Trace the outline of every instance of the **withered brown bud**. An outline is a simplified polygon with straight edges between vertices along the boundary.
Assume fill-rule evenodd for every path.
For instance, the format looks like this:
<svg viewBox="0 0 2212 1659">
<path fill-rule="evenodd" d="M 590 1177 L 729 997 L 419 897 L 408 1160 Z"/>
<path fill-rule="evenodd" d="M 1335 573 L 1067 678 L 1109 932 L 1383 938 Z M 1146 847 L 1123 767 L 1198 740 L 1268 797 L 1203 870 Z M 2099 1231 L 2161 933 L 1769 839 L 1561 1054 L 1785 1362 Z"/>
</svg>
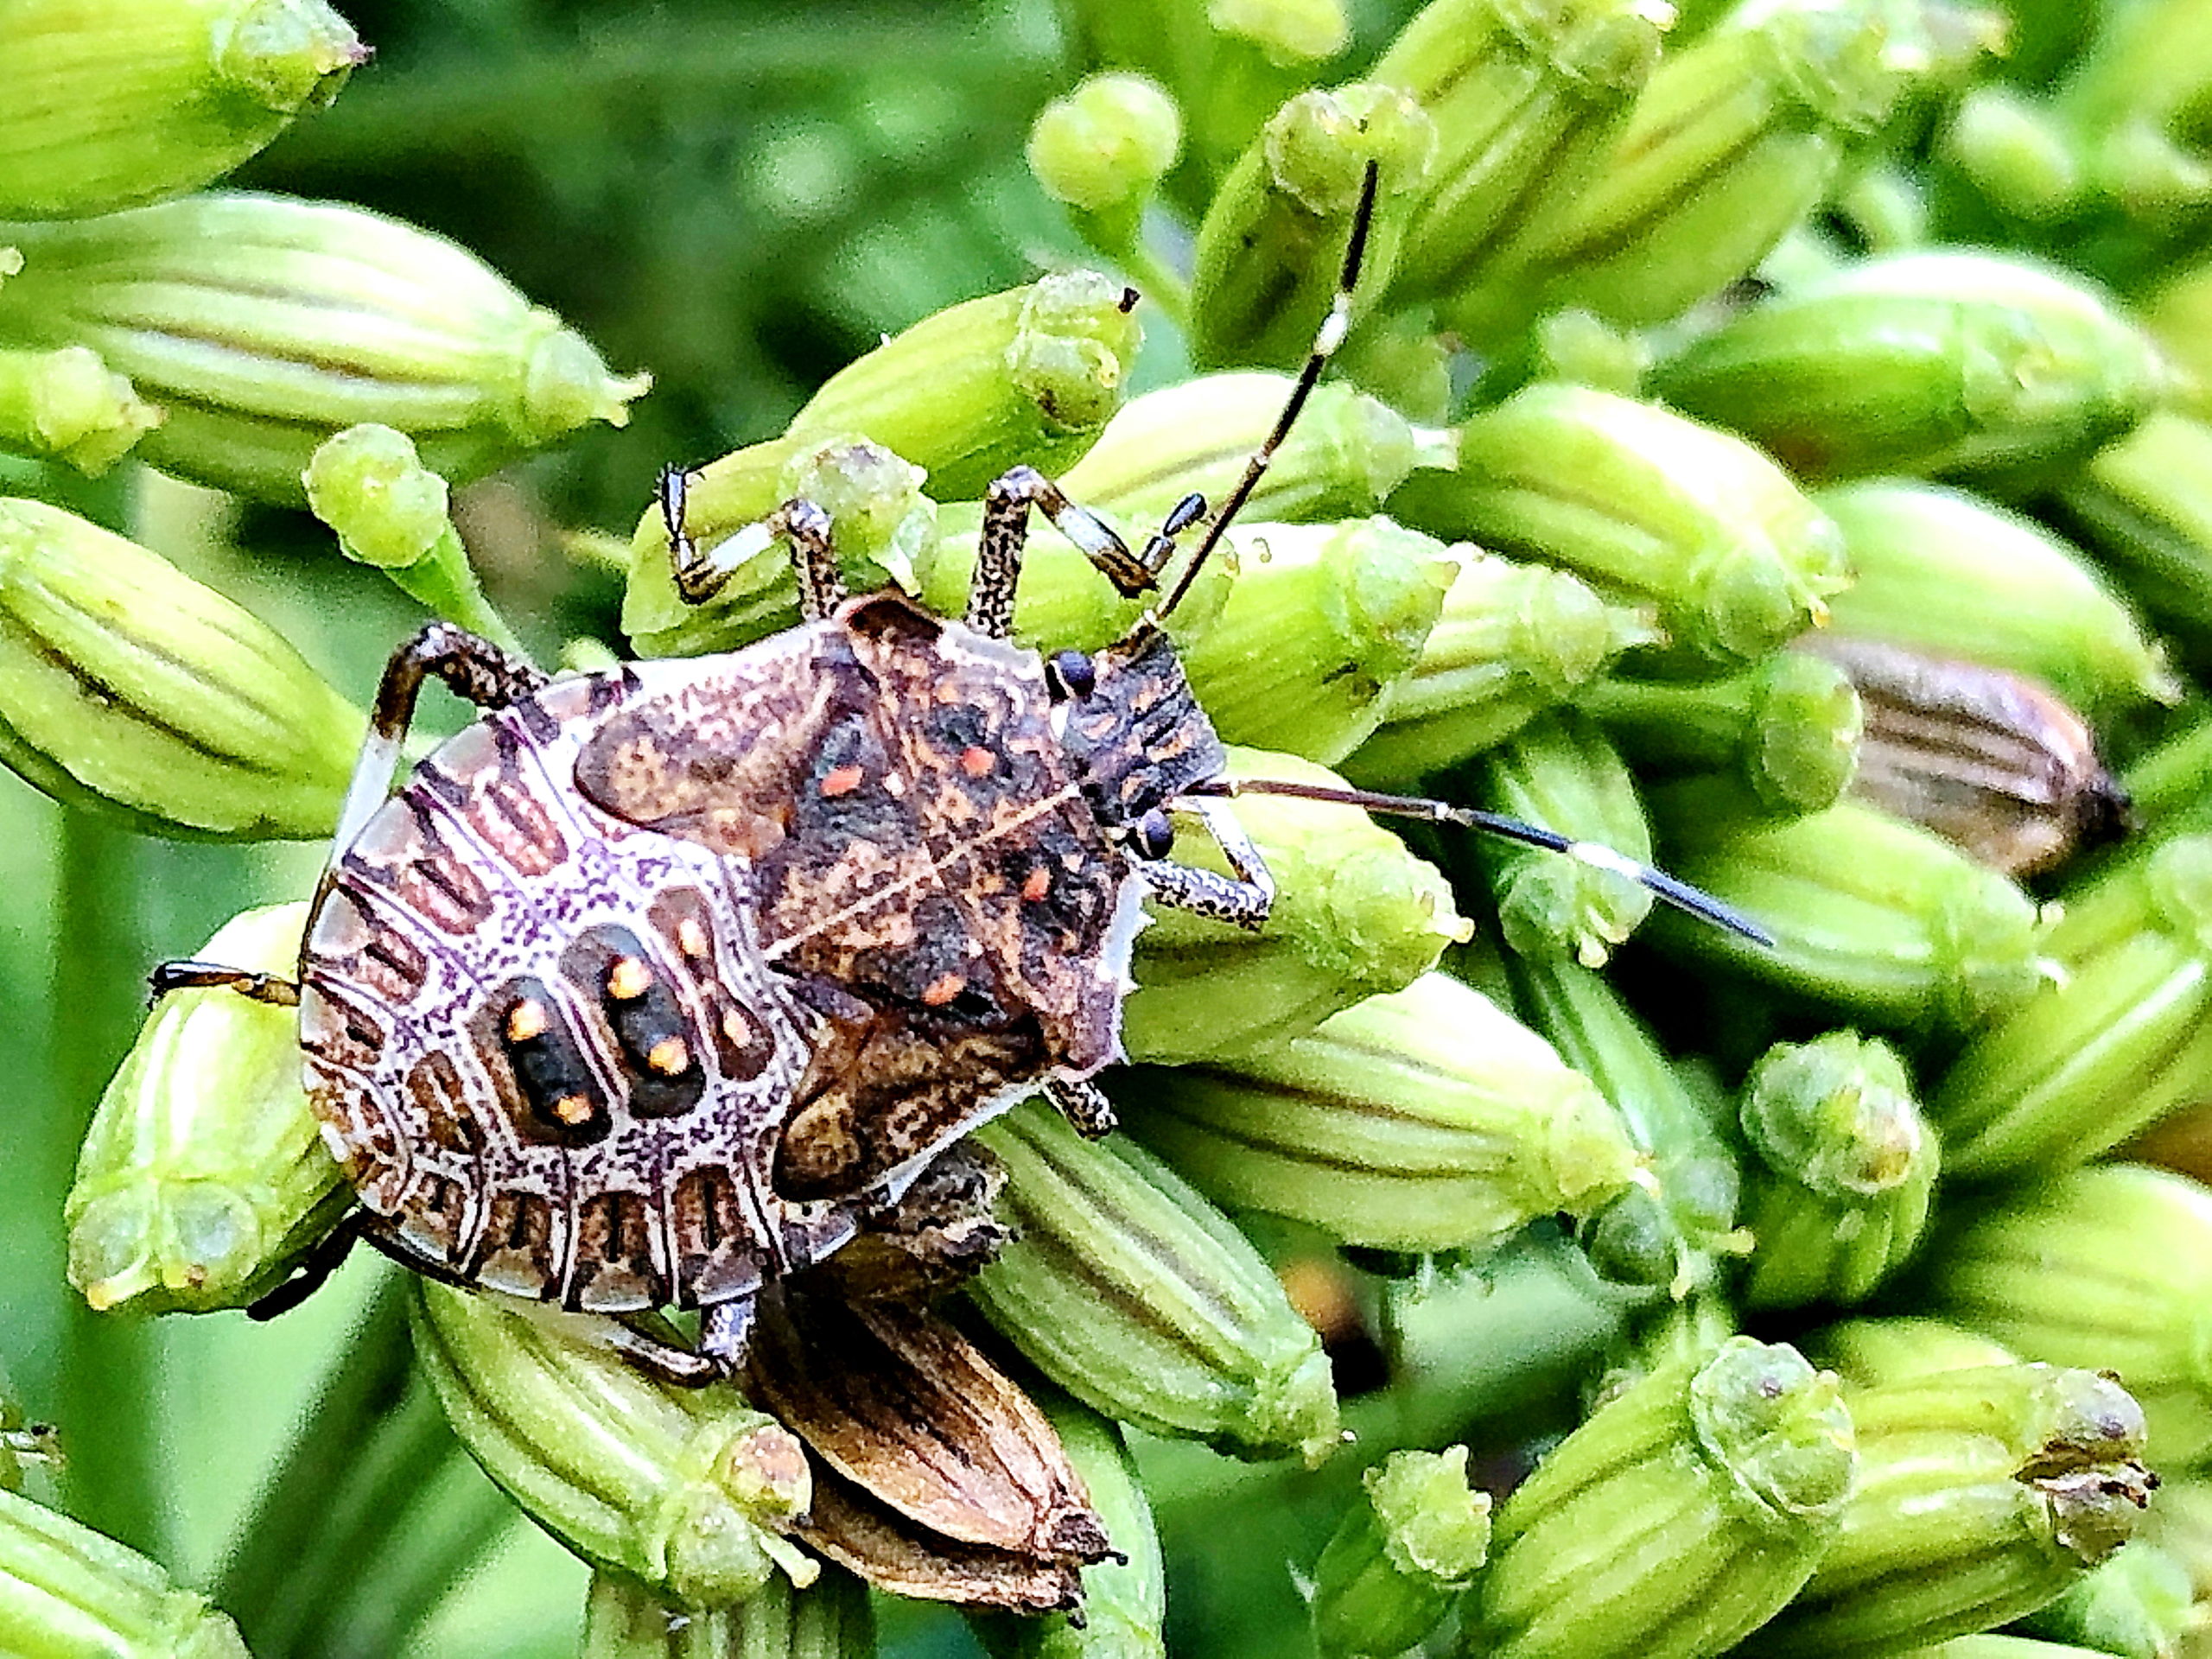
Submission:
<svg viewBox="0 0 2212 1659">
<path fill-rule="evenodd" d="M 1987 867 L 2016 877 L 2054 868 L 2086 847 L 2115 838 L 2127 825 L 2127 797 L 2097 755 L 2094 735 L 2080 715 L 2040 683 L 2007 671 L 1871 640 L 1821 636 L 1798 643 L 1842 668 L 1859 694 L 1866 718 L 1853 794 L 1944 836 Z"/>
<path fill-rule="evenodd" d="M 795 1530 L 810 1547 L 885 1590 L 904 1595 L 1026 1611 L 1070 1611 L 1081 1604 L 1079 1569 L 1114 1553 L 1082 1483 L 1045 1414 L 952 1326 L 931 1314 L 893 1302 L 848 1303 L 842 1296 L 789 1291 L 763 1309 L 749 1357 L 746 1391 L 805 1440 L 822 1463 L 810 1514 Z"/>
</svg>

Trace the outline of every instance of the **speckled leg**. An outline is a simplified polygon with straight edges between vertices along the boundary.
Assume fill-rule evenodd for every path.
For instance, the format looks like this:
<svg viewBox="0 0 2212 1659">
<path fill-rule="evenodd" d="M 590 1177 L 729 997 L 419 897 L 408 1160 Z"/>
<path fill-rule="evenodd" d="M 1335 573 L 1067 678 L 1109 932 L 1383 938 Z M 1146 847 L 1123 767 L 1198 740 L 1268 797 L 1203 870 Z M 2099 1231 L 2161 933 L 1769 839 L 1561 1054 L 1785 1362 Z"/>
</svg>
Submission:
<svg viewBox="0 0 2212 1659">
<path fill-rule="evenodd" d="M 1275 888 L 1263 859 L 1225 803 L 1218 799 L 1185 798 L 1177 803 L 1178 809 L 1189 810 L 1201 820 L 1229 862 L 1234 875 L 1161 861 L 1137 860 L 1137 873 L 1160 902 L 1217 920 L 1255 929 L 1263 925 L 1270 912 Z"/>
<path fill-rule="evenodd" d="M 711 548 L 702 550 L 687 530 L 683 518 L 691 471 L 671 467 L 663 468 L 657 493 L 667 533 L 672 579 L 683 601 L 696 606 L 711 599 L 746 563 L 780 538 L 789 545 L 799 588 L 802 613 L 809 622 L 825 619 L 848 594 L 833 552 L 831 521 L 821 507 L 801 498 L 787 501 L 765 519 L 743 528 Z"/>
<path fill-rule="evenodd" d="M 1090 1139 L 1101 1139 L 1117 1127 L 1117 1119 L 1108 1099 L 1096 1085 L 1088 1081 L 1054 1078 L 1046 1080 L 1043 1090 L 1046 1098 L 1080 1134 Z"/>
<path fill-rule="evenodd" d="M 969 626 L 992 638 L 1010 636 L 1030 512 L 1036 507 L 1126 595 L 1135 596 L 1155 586 L 1156 567 L 1149 568 L 1109 525 L 1068 497 L 1057 485 L 1029 466 L 1017 466 L 994 481 L 987 493 L 965 621 Z"/>
</svg>

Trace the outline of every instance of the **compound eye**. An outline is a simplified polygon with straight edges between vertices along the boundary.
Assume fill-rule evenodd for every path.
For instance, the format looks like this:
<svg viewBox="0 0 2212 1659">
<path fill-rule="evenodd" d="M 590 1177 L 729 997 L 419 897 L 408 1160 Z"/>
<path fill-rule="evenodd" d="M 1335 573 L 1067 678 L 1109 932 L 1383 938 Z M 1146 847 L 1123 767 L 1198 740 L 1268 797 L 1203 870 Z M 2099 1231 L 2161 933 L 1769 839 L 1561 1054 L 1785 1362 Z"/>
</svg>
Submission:
<svg viewBox="0 0 2212 1659">
<path fill-rule="evenodd" d="M 1154 808 L 1146 812 L 1135 826 L 1134 837 L 1136 848 L 1141 855 L 1148 860 L 1157 861 L 1166 857 L 1174 846 L 1175 832 L 1167 813 L 1163 809 Z"/>
<path fill-rule="evenodd" d="M 1046 667 L 1048 687 L 1058 698 L 1084 701 L 1090 697 L 1096 687 L 1096 670 L 1091 659 L 1080 651 L 1066 650 L 1057 653 L 1047 661 Z"/>
</svg>

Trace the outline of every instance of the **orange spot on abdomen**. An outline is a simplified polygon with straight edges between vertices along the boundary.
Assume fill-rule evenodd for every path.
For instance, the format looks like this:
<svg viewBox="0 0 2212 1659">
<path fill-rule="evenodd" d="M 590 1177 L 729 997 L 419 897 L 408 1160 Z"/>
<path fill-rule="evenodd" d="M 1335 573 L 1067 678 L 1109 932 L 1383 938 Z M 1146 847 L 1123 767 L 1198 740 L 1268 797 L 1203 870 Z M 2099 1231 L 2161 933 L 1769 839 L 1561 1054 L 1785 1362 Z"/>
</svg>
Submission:
<svg viewBox="0 0 2212 1659">
<path fill-rule="evenodd" d="M 834 768 L 824 775 L 820 788 L 821 794 L 826 798 L 840 797 L 858 788 L 864 778 L 863 768 L 857 765 L 847 765 Z"/>
<path fill-rule="evenodd" d="M 963 976 L 956 973 L 946 973 L 932 982 L 923 990 L 921 1001 L 928 1006 L 941 1007 L 950 1002 L 964 988 L 966 982 Z"/>
<path fill-rule="evenodd" d="M 963 772 L 972 779 L 980 779 L 992 770 L 995 764 L 995 758 L 990 752 L 978 746 L 970 746 L 963 750 L 959 758 L 959 765 Z"/>
</svg>

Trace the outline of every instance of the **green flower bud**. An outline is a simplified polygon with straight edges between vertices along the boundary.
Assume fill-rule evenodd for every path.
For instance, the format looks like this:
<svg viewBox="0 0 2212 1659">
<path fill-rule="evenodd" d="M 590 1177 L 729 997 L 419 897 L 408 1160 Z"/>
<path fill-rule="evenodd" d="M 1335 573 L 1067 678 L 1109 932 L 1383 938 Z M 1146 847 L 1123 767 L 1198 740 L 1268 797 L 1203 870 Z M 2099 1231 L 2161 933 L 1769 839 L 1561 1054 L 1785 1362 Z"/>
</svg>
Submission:
<svg viewBox="0 0 2212 1659">
<path fill-rule="evenodd" d="M 139 546 L 53 506 L 32 500 L 0 500 L 0 613 L 10 623 L 0 654 L 0 760 L 58 800 L 107 811 L 152 833 L 192 836 L 314 839 L 330 833 L 361 738 L 362 719 L 282 638 L 241 608 Z"/>
<path fill-rule="evenodd" d="M 685 498 L 685 531 L 697 547 L 707 551 L 750 529 L 793 498 L 810 500 L 828 512 L 839 565 L 857 591 L 893 584 L 911 589 L 937 530 L 936 507 L 922 493 L 925 472 L 870 440 L 849 435 L 824 441 L 785 437 L 750 446 L 712 462 L 691 474 Z M 632 538 L 620 626 L 642 654 L 657 657 L 693 655 L 733 649 L 797 624 L 798 595 L 790 547 L 778 540 L 751 551 L 712 599 L 696 606 L 683 600 L 674 582 L 667 527 L 657 506 L 644 515 Z M 1109 587 L 1086 563 L 1084 570 L 1100 588 Z M 949 613 L 964 609 L 964 584 Z"/>
<path fill-rule="evenodd" d="M 1093 245 L 1111 252 L 1135 245 L 1142 209 L 1176 160 L 1181 147 L 1181 116 L 1174 100 L 1159 83 L 1146 75 L 1123 73 L 1092 75 L 1044 108 L 1031 128 L 1027 151 L 1029 166 L 1048 194 L 1069 207 L 1078 227 Z"/>
<path fill-rule="evenodd" d="M 1864 710 L 1844 671 L 1799 651 L 1783 651 L 1741 673 L 1702 685 L 1684 686 L 1614 677 L 1599 680 L 1574 700 L 1576 708 L 1602 725 L 1630 760 L 1641 768 L 1664 772 L 1716 772 L 1742 788 L 1760 810 L 1792 815 L 1819 810 L 1833 804 L 1850 784 L 1858 768 Z"/>
<path fill-rule="evenodd" d="M 2190 1573 L 2196 1600 L 2202 1603 L 2212 1598 L 2212 1480 L 2198 1474 L 2170 1475 L 2162 1481 L 2160 1491 L 2146 1519 L 2143 1541 L 2154 1543 Z"/>
<path fill-rule="evenodd" d="M 1378 206 L 1367 245 L 1360 289 L 1380 295 L 1389 280 L 1411 196 L 1421 186 L 1434 141 L 1433 125 L 1413 100 L 1394 86 L 1359 83 L 1334 90 L 1301 92 L 1279 110 L 1222 182 L 1198 234 L 1192 290 L 1190 341 L 1193 359 L 1205 367 L 1243 362 L 1290 368 L 1304 361 L 1338 288 L 1352 219 L 1370 160 L 1379 168 Z"/>
<path fill-rule="evenodd" d="M 2058 486 L 2056 504 L 2063 524 L 2116 575 L 2126 591 L 2164 629 L 2200 656 L 2212 639 L 2212 490 L 2205 485 L 2212 467 L 2212 425 L 2194 416 L 2170 411 L 2152 414 L 2125 438 L 2100 450 L 2077 474 Z"/>
<path fill-rule="evenodd" d="M 2006 218 L 2044 226 L 2063 222 L 2079 208 L 2088 184 L 2083 156 L 2071 136 L 2044 100 L 2026 96 L 2015 87 L 1993 84 L 1967 89 L 1937 137 L 1938 155 Z"/>
<path fill-rule="evenodd" d="M 1115 1090 L 1133 1132 L 1219 1203 L 1292 1217 L 1344 1243 L 1410 1252 L 1491 1251 L 1534 1218 L 1559 1211 L 1586 1216 L 1627 1188 L 1641 1162 L 1605 1100 L 1546 1042 L 1468 985 L 1432 971 L 1400 993 L 1370 998 L 1331 1018 L 1308 1034 L 1199 1068 L 1145 1068 Z"/>
<path fill-rule="evenodd" d="M 1837 1371 L 1850 1385 L 1875 1386 L 1920 1378 L 1932 1373 L 2015 1364 L 2018 1357 L 1994 1340 L 1949 1321 L 1921 1316 L 1895 1316 L 1841 1320 L 1814 1334 L 1806 1343 L 1807 1351 L 1820 1363 Z"/>
<path fill-rule="evenodd" d="M 457 1435 L 488 1475 L 546 1530 L 595 1567 L 622 1573 L 690 1609 L 732 1605 L 762 1592 L 779 1568 L 797 1586 L 812 1584 L 817 1563 L 776 1535 L 806 1510 L 810 1489 L 807 1458 L 797 1440 L 771 1418 L 749 1408 L 727 1386 L 688 1389 L 656 1382 L 591 1333 L 586 1319 L 418 1280 L 413 1323 L 416 1351 Z"/>
<path fill-rule="evenodd" d="M 1395 836 L 1343 805 L 1249 795 L 1236 801 L 1233 811 L 1263 855 L 1278 888 L 1268 923 L 1256 932 L 1160 907 L 1138 942 L 1133 973 L 1139 987 L 1124 1002 L 1123 1042 L 1134 1059 L 1171 1064 L 1234 1053 L 1302 1033 L 1367 996 L 1402 989 L 1434 966 L 1445 945 L 1469 937 L 1443 877 Z M 1230 774 L 1341 785 L 1332 772 L 1287 756 L 1233 751 Z M 1179 859 L 1226 871 L 1218 853 L 1192 834 L 1179 844 Z"/>
<path fill-rule="evenodd" d="M 111 372 L 96 353 L 79 346 L 45 352 L 0 349 L 0 448 L 35 457 L 64 461 L 86 474 L 99 475 L 115 463 L 164 417 L 162 410 L 139 399 L 127 378 Z"/>
<path fill-rule="evenodd" d="M 2200 1462 L 2212 1448 L 2212 1334 L 2208 1334 L 2207 1309 L 2212 1306 L 2212 1192 L 2184 1177 L 2137 1166 L 2105 1165 L 2078 1169 L 1961 1219 L 1933 1251 L 1927 1278 L 1929 1311 L 1988 1335 L 2030 1360 L 2102 1368 L 2116 1374 L 2142 1406 L 2158 1460 L 2174 1467 Z"/>
<path fill-rule="evenodd" d="M 1186 675 L 1219 734 L 1227 741 L 1287 752 L 1327 764 L 1357 747 L 1380 721 L 1385 695 L 1417 662 L 1455 573 L 1440 543 L 1380 516 L 1331 526 L 1244 525 L 1237 529 L 1239 574 L 1217 618 L 1181 653 Z"/>
<path fill-rule="evenodd" d="M 95 1110 L 66 1205 L 70 1281 L 96 1310 L 129 1303 L 138 1311 L 205 1311 L 246 1306 L 276 1285 L 352 1202 L 352 1193 L 323 1144 L 302 1091 L 296 1013 L 219 988 L 175 992 L 160 1001 Z M 245 912 L 219 930 L 200 954 L 205 960 L 285 976 L 296 969 L 308 906 L 299 902 Z"/>
<path fill-rule="evenodd" d="M 2094 1650 L 2027 1637 L 1991 1633 L 1955 1637 L 1950 1641 L 1909 1649 L 1909 1659 L 2097 1659 Z"/>
<path fill-rule="evenodd" d="M 512 649 L 520 649 L 507 626 L 486 600 L 448 512 L 446 481 L 422 465 L 416 447 L 404 434 L 386 426 L 365 424 L 346 429 L 317 448 L 302 477 L 311 511 L 334 530 L 346 556 L 385 570 L 397 587 L 438 613 Z"/>
<path fill-rule="evenodd" d="M 1481 759 L 1477 787 L 1481 804 L 1492 810 L 1556 831 L 1573 841 L 1608 848 L 1642 865 L 1652 860 L 1650 836 L 1631 776 L 1600 728 L 1562 709 L 1538 716 Z M 1524 957 L 1571 955 L 1585 967 L 1598 968 L 1649 913 L 1655 901 L 1649 890 L 1618 869 L 1499 841 L 1482 842 L 1481 860 L 1489 869 L 1504 942 Z"/>
<path fill-rule="evenodd" d="M 1645 1317 L 1634 1319 L 1607 1350 L 1601 1368 L 1583 1391 L 1586 1413 L 1593 1412 L 1657 1370 L 1676 1364 L 1702 1365 L 1739 1332 L 1734 1312 L 1719 1294 L 1707 1288 L 1657 1303 Z"/>
<path fill-rule="evenodd" d="M 1370 77 L 1412 93 L 1436 125 L 1437 153 L 1410 219 L 1395 289 L 1408 300 L 1451 293 L 1477 283 L 1499 243 L 1548 204 L 1584 189 L 1659 58 L 1660 15 L 1637 0 L 1558 0 L 1541 7 L 1501 3 L 1501 0 L 1433 0 L 1407 24 Z"/>
<path fill-rule="evenodd" d="M 594 1573 L 587 1602 L 580 1659 L 873 1659 L 877 1650 L 873 1609 L 864 1583 L 849 1573 L 831 1567 L 808 1588 L 799 1589 L 779 1575 L 772 1576 L 758 1592 L 739 1605 L 694 1611 L 671 1605 L 636 1581 L 607 1570 Z"/>
<path fill-rule="evenodd" d="M 2212 1005 L 2212 836 L 2198 834 L 2143 846 L 2067 902 L 2045 947 L 2060 970 L 2031 1001 L 1968 1045 L 1942 1078 L 1929 1103 L 1954 1174 L 1978 1179 L 2015 1179 L 2069 1167 L 2107 1152 L 2171 1110 L 2199 1102 L 2212 1085 L 2212 1039 L 2203 1031 Z"/>
<path fill-rule="evenodd" d="M 2020 1628 L 2056 1642 L 2077 1643 L 2083 1650 L 2137 1659 L 2171 1659 L 2196 1625 L 2190 1575 L 2183 1562 L 2153 1541 L 2139 1538 L 2075 1583 L 2054 1600 L 2020 1621 Z"/>
<path fill-rule="evenodd" d="M 1382 723 L 1346 760 L 1344 772 L 1364 787 L 1402 788 L 1509 738 L 1538 714 L 1586 696 L 1592 682 L 1628 648 L 1660 640 L 1648 609 L 1607 603 L 1576 576 L 1545 565 L 1518 563 L 1462 543 L 1444 550 L 1455 569 L 1439 617 L 1409 674 L 1391 685 L 1382 698 Z"/>
<path fill-rule="evenodd" d="M 1803 1585 L 1832 1536 L 1854 1471 L 1853 1422 L 1832 1375 L 1815 1371 L 1794 1349 L 1734 1338 L 1702 1364 L 1683 1360 L 1659 1370 L 1605 1405 L 1558 1446 L 1496 1514 L 1491 1557 L 1465 1616 L 1469 1650 L 1503 1659 L 1696 1658 L 1721 1652 L 1764 1621 Z"/>
<path fill-rule="evenodd" d="M 1747 1309 L 1798 1306 L 1820 1300 L 1847 1306 L 1863 1300 L 1912 1253 L 1926 1226 L 1939 1160 L 1937 1141 L 1923 1119 L 1902 1061 L 1887 1043 L 1836 1030 L 1805 1044 L 1777 1044 L 1753 1066 L 1741 1102 L 1744 1134 L 1755 1160 L 1750 1167 L 1747 1218 L 1757 1242 L 1741 1295 Z"/>
<path fill-rule="evenodd" d="M 1392 498 L 1391 511 L 1408 523 L 1447 538 L 1470 538 L 1566 565 L 1594 582 L 1655 603 L 1670 645 L 1646 665 L 1711 677 L 1756 661 L 1826 615 L 1825 601 L 1849 581 L 1840 535 L 1777 467 L 1738 438 L 1649 404 L 1576 385 L 1530 386 L 1463 427 L 1458 471 L 1415 474 Z"/>
<path fill-rule="evenodd" d="M 1740 819 L 1717 809 L 1701 783 L 1689 782 L 1653 791 L 1648 796 L 1674 874 L 1753 918 L 1774 937 L 1772 945 L 1755 945 L 1702 925 L 1681 928 L 1656 918 L 1648 935 L 1669 951 L 1726 965 L 1761 981 L 1827 1001 L 1869 1022 L 1892 1028 L 1969 1030 L 2003 1016 L 2029 1001 L 2042 981 L 2041 925 L 2037 907 L 2016 885 L 1925 830 L 1847 798 L 1822 811 L 1789 820 Z"/>
<path fill-rule="evenodd" d="M 1832 601 L 1832 622 L 1837 634 L 1878 640 L 2005 669 L 2048 684 L 2070 703 L 2093 714 L 2113 712 L 2147 699 L 2171 702 L 2180 693 L 2160 645 L 2082 553 L 2032 522 L 1955 490 L 1905 480 L 1870 480 L 1829 488 L 1815 498 L 1843 532 L 1856 580 Z"/>
<path fill-rule="evenodd" d="M 1225 500 L 1284 410 L 1294 382 L 1281 373 L 1248 371 L 1204 376 L 1135 398 L 1110 420 L 1094 447 L 1059 479 L 1067 493 L 1084 505 L 1120 513 L 1134 524 L 1156 524 L 1183 496 L 1195 492 L 1217 503 Z M 1317 386 L 1241 512 L 1242 520 L 1315 523 L 1371 513 L 1415 467 L 1449 465 L 1453 442 L 1450 433 L 1413 426 L 1389 406 L 1339 381 Z"/>
<path fill-rule="evenodd" d="M 369 53 L 346 22 L 321 0 L 104 0 L 95 7 L 60 0 L 16 0 L 0 18 L 0 60 L 9 63 L 12 95 L 0 123 L 0 215 L 53 219 L 104 213 L 198 188 L 263 149 L 300 111 L 327 104 Z"/>
<path fill-rule="evenodd" d="M 13 1493 L 0 1490 L 0 1627 L 12 1652 L 31 1656 L 99 1655 L 104 1659 L 250 1659 L 232 1622 L 194 1592 L 176 1588 L 160 1565 L 112 1540 Z"/>
<path fill-rule="evenodd" d="M 1516 1001 L 1532 1025 L 1551 1040 L 1568 1064 L 1593 1082 L 1619 1114 L 1632 1145 L 1650 1160 L 1649 1177 L 1599 1215 L 1581 1240 L 1599 1275 L 1616 1283 L 1664 1288 L 1677 1301 L 1719 1278 L 1716 1257 L 1743 1254 L 1750 1241 L 1735 1229 L 1740 1184 L 1736 1161 L 1712 1118 L 1645 1028 L 1604 976 L 1561 957 L 1515 957 L 1508 960 Z"/>
<path fill-rule="evenodd" d="M 1481 284 L 1447 312 L 1478 340 L 1539 306 L 1577 304 L 1613 321 L 1637 324 L 1665 321 L 1749 272 L 1828 192 L 1847 149 L 1878 128 L 1903 91 L 1905 80 L 1885 51 L 1887 30 L 1878 4 L 1771 7 L 1758 19 L 1718 31 L 1662 61 L 1592 181 L 1579 190 L 1544 195 L 1542 207 L 1493 258 Z"/>
<path fill-rule="evenodd" d="M 1080 1620 L 1058 1613 L 1028 1618 L 969 1614 L 969 1623 L 991 1659 L 1165 1659 L 1162 1628 L 1166 1612 L 1164 1564 L 1148 1500 L 1120 1426 L 1052 1389 L 1039 1387 L 1035 1392 L 1120 1556 L 1082 1569 L 1084 1603 Z"/>
<path fill-rule="evenodd" d="M 975 1280 L 969 1293 L 992 1324 L 1053 1381 L 1104 1414 L 1151 1432 L 1199 1439 L 1244 1457 L 1296 1455 L 1315 1464 L 1338 1444 L 1337 1402 L 1318 1337 L 1291 1306 L 1273 1272 L 1226 1217 L 1154 1157 L 1122 1138 L 1091 1143 L 1035 1101 L 977 1130 L 976 1138 L 1006 1166 L 1010 1180 L 1000 1209 L 1017 1236 Z"/>
<path fill-rule="evenodd" d="M 2045 1604 L 2125 1542 L 2158 1480 L 2139 1462 L 2145 1443 L 2142 1410 L 2115 1381 L 2091 1371 L 2020 1364 L 1944 1371 L 1847 1393 L 1859 1440 L 1859 1476 L 1836 1535 L 1804 1590 L 1755 1641 L 1758 1655 L 1876 1656 L 1991 1628 Z"/>
<path fill-rule="evenodd" d="M 1468 1490 L 1467 1446 L 1457 1444 L 1439 1452 L 1395 1451 L 1363 1476 L 1363 1494 L 1347 1510 L 1316 1564 L 1313 1610 L 1317 1648 L 1325 1659 L 1387 1659 L 1421 1643 L 1438 1624 L 1487 1559 L 1492 1503 L 1489 1494 Z"/>
<path fill-rule="evenodd" d="M 164 424 L 139 441 L 139 457 L 179 475 L 270 502 L 302 504 L 301 474 L 318 444 L 340 429 L 362 422 L 382 422 L 415 437 L 428 465 L 448 478 L 468 480 L 595 419 L 620 425 L 647 378 L 613 378 L 589 345 L 468 252 L 437 236 L 358 208 L 269 196 L 215 193 L 80 222 L 0 226 L 0 238 L 21 245 L 27 265 L 0 290 L 0 340 L 29 346 L 88 345 L 168 414 Z"/>
<path fill-rule="evenodd" d="M 2168 375 L 2151 340 L 2081 279 L 1998 253 L 1913 251 L 1865 261 L 1768 299 L 1656 367 L 1653 389 L 1693 416 L 1728 424 L 1807 475 L 1839 478 L 1885 471 L 1982 477 L 2013 487 L 2068 467 L 2145 416 L 2163 393 Z"/>
<path fill-rule="evenodd" d="M 1046 276 L 1033 284 L 966 302 L 925 318 L 838 372 L 816 392 L 790 424 L 788 436 L 821 440 L 858 432 L 927 470 L 932 495 L 942 500 L 981 497 L 990 481 L 1015 464 L 1027 464 L 1055 477 L 1081 456 L 1120 405 L 1142 330 L 1133 315 L 1133 291 L 1096 272 L 1077 270 Z"/>
<path fill-rule="evenodd" d="M 2129 802 L 2129 817 L 2139 832 L 2147 837 L 2212 829 L 2212 716 L 2201 716 L 2180 727 L 2168 739 L 2141 753 L 2123 774 L 2120 785 Z"/>
</svg>

